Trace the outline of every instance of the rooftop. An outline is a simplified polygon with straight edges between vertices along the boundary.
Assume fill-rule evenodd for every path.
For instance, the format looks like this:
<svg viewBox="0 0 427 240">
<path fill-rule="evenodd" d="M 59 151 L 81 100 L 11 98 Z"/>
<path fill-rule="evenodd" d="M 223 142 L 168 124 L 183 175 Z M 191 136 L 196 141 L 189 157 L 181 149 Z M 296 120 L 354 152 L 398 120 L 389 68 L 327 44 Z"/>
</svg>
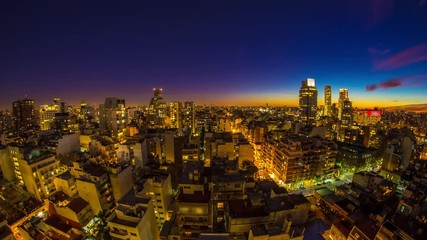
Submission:
<svg viewBox="0 0 427 240">
<path fill-rule="evenodd" d="M 150 200 L 150 198 L 141 197 L 136 195 L 134 189 L 132 188 L 129 192 L 120 199 L 120 200 L 116 203 L 130 206 L 134 206 L 138 204 L 148 204 Z"/>
<path fill-rule="evenodd" d="M 243 218 L 258 217 L 267 216 L 269 215 L 264 206 L 252 206 L 252 204 L 247 200 L 243 200 L 240 199 L 236 200 L 230 200 L 229 203 L 230 216 L 236 218 Z"/>
<path fill-rule="evenodd" d="M 37 149 L 34 149 L 24 156 L 24 159 L 30 164 L 32 164 L 46 159 L 54 156 L 54 153 Z"/>
<path fill-rule="evenodd" d="M 73 177 L 70 172 L 71 171 L 67 171 L 63 173 L 55 177 L 65 180 L 69 180 L 73 178 Z"/>
<path fill-rule="evenodd" d="M 334 225 L 343 235 L 347 237 L 350 233 L 351 229 L 353 228 L 353 224 L 351 222 L 343 220 L 342 220 L 334 223 Z"/>
<path fill-rule="evenodd" d="M 301 194 L 292 194 L 286 196 L 267 199 L 265 200 L 268 211 L 273 212 L 287 210 L 293 209 L 297 205 L 305 204 L 309 204 L 309 200 L 306 198 Z"/>
<path fill-rule="evenodd" d="M 327 187 L 322 187 L 324 188 L 320 188 L 315 190 L 318 195 L 322 197 L 332 194 L 332 190 L 331 192 Z"/>
<path fill-rule="evenodd" d="M 140 222 L 135 222 L 129 221 L 122 219 L 118 218 L 116 214 L 113 219 L 112 218 L 111 222 L 126 226 L 129 226 L 135 228 L 138 224 Z"/>
<path fill-rule="evenodd" d="M 201 192 L 197 191 L 196 190 L 194 194 L 185 194 L 181 193 L 178 198 L 179 202 L 194 203 L 208 203 L 210 200 L 210 192 L 205 192 L 204 194 Z"/>
<path fill-rule="evenodd" d="M 357 220 L 356 225 L 357 228 L 362 232 L 370 239 L 374 239 L 374 238 L 377 233 L 379 229 L 375 224 L 375 221 L 367 217 L 363 217 L 363 218 Z"/>
<path fill-rule="evenodd" d="M 69 225 L 68 225 L 61 221 L 61 219 L 57 216 L 51 216 L 44 221 L 46 224 L 63 232 L 66 233 L 71 230 L 72 227 Z"/>
<path fill-rule="evenodd" d="M 91 165 L 91 166 L 85 169 L 85 172 L 93 176 L 99 177 L 105 174 L 106 174 L 106 170 L 102 167 L 101 166 Z"/>
<path fill-rule="evenodd" d="M 69 208 L 75 212 L 75 213 L 79 213 L 90 204 L 84 200 L 80 197 L 79 197 L 74 199 L 66 206 Z"/>
<path fill-rule="evenodd" d="M 252 225 L 251 228 L 252 232 L 254 236 L 261 236 L 268 235 L 268 232 L 266 226 L 263 224 L 260 224 L 256 225 Z"/>
<path fill-rule="evenodd" d="M 69 198 L 66 194 L 61 191 L 59 191 L 55 193 L 48 197 L 48 199 L 52 202 L 56 204 L 60 202 L 62 202 L 69 199 Z"/>
</svg>

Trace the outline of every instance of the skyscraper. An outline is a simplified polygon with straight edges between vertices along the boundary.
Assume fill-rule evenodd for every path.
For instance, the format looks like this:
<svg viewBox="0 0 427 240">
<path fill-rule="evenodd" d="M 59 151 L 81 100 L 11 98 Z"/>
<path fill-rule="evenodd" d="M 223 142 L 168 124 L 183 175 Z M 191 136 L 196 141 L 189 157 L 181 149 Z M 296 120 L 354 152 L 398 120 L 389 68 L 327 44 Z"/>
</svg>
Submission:
<svg viewBox="0 0 427 240">
<path fill-rule="evenodd" d="M 339 123 L 339 129 L 338 140 L 343 142 L 345 141 L 349 141 L 351 132 L 350 132 L 353 122 L 353 118 L 352 103 L 347 97 L 342 103 L 341 118 Z"/>
<path fill-rule="evenodd" d="M 150 127 L 158 127 L 163 128 L 165 124 L 166 110 L 166 104 L 162 96 L 163 90 L 162 88 L 154 88 L 153 90 L 154 96 L 151 98 L 150 103 L 148 109 L 148 120 Z"/>
<path fill-rule="evenodd" d="M 300 117 L 303 123 L 307 125 L 315 125 L 316 116 L 317 108 L 317 98 L 318 92 L 315 86 L 315 79 L 311 78 L 307 78 L 306 80 L 302 81 L 302 85 L 299 92 L 299 101 L 300 113 Z"/>
<path fill-rule="evenodd" d="M 177 101 L 176 101 L 169 103 L 169 127 L 174 128 L 181 128 L 181 119 L 182 103 Z"/>
<path fill-rule="evenodd" d="M 191 129 L 191 133 L 195 133 L 196 132 L 195 121 L 195 109 L 194 102 L 188 101 L 184 103 L 184 105 L 182 113 L 182 125 L 183 127 L 187 127 Z"/>
<path fill-rule="evenodd" d="M 327 85 L 324 89 L 324 99 L 325 103 L 324 110 L 324 116 L 331 116 L 331 99 L 332 95 L 331 86 Z"/>
<path fill-rule="evenodd" d="M 346 100 L 348 100 L 348 89 L 343 88 L 339 90 L 338 108 L 338 119 L 342 120 L 341 119 L 343 107 L 343 102 Z"/>
<path fill-rule="evenodd" d="M 34 127 L 34 126 L 36 122 L 34 108 L 34 100 L 33 100 L 27 98 L 13 102 L 12 110 L 13 124 L 15 131 L 28 130 Z"/>
<path fill-rule="evenodd" d="M 113 97 L 109 97 L 105 99 L 105 103 L 100 105 L 100 124 L 101 130 L 107 132 L 107 134 L 115 138 L 119 138 L 123 136 L 123 131 L 126 125 L 126 113 L 125 100 Z"/>
</svg>

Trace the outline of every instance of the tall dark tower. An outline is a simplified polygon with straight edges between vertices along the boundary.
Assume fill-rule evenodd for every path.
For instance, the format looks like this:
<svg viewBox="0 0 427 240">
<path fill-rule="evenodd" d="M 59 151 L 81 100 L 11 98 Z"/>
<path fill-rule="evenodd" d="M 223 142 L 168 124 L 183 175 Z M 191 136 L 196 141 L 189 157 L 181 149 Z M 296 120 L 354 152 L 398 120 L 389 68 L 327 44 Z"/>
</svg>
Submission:
<svg viewBox="0 0 427 240">
<path fill-rule="evenodd" d="M 101 104 L 99 108 L 100 112 L 100 126 L 101 130 L 106 132 L 109 135 L 114 138 L 119 138 L 123 137 L 123 132 L 126 126 L 126 114 L 125 99 L 121 99 L 114 97 L 106 97 L 104 104 Z"/>
<path fill-rule="evenodd" d="M 15 131 L 23 131 L 31 129 L 34 127 L 36 122 L 34 106 L 34 100 L 33 100 L 27 98 L 13 102 L 12 110 L 13 124 Z"/>
<path fill-rule="evenodd" d="M 353 122 L 353 116 L 352 103 L 347 97 L 342 103 L 341 118 L 339 121 L 339 127 L 338 140 L 343 142 L 346 141 L 350 141 L 351 129 Z"/>
<path fill-rule="evenodd" d="M 331 108 L 332 102 L 331 104 L 332 93 L 331 86 L 327 85 L 324 89 L 324 100 L 325 104 L 324 109 L 324 116 L 331 116 Z"/>
<path fill-rule="evenodd" d="M 315 86 L 315 79 L 311 78 L 307 78 L 306 80 L 302 81 L 302 85 L 299 92 L 299 98 L 300 116 L 301 120 L 307 125 L 315 125 L 317 109 L 317 98 L 318 92 Z"/>
<path fill-rule="evenodd" d="M 162 88 L 154 88 L 153 90 L 154 96 L 151 98 L 148 110 L 148 119 L 150 127 L 155 127 L 162 128 L 165 126 L 166 110 L 166 104 L 162 96 L 163 90 Z"/>
<path fill-rule="evenodd" d="M 194 134 L 196 132 L 195 119 L 195 107 L 194 102 L 190 101 L 188 101 L 184 103 L 184 107 L 182 113 L 182 120 L 183 124 L 182 125 L 191 129 L 191 132 Z"/>
<path fill-rule="evenodd" d="M 343 108 L 344 106 L 344 101 L 349 99 L 348 94 L 348 89 L 343 88 L 339 90 L 338 108 L 338 119 L 340 119 L 341 120 Z"/>
</svg>

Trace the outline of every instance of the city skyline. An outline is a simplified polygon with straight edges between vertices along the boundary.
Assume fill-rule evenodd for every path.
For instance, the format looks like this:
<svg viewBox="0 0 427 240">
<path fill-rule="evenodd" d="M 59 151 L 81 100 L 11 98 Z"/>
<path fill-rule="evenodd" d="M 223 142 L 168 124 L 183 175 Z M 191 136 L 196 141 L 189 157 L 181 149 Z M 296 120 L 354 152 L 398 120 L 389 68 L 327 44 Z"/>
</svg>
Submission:
<svg viewBox="0 0 427 240">
<path fill-rule="evenodd" d="M 427 48 L 427 0 L 313 0 L 119 1 L 115 0 L 33 1 L 0 0 L 0 240 L 48 239 L 57 240 L 212 240 L 306 240 L 382 239 L 427 240 L 427 234 Z"/>
<path fill-rule="evenodd" d="M 178 99 L 174 98 L 169 98 L 175 96 L 174 94 L 167 95 L 167 88 L 164 95 L 167 103 L 171 103 L 177 101 L 181 102 L 190 101 L 194 102 L 196 105 L 217 106 L 255 106 L 263 107 L 261 106 L 286 107 L 299 107 L 298 92 L 288 94 L 293 98 L 283 101 L 283 99 L 265 98 L 272 101 L 257 102 L 257 100 L 246 102 L 238 94 L 233 101 L 227 100 L 217 101 L 216 103 L 212 102 L 200 102 L 190 97 L 193 95 L 188 95 L 189 98 L 184 98 L 187 96 L 182 96 Z M 148 106 L 153 95 L 142 96 L 140 101 L 133 102 L 129 102 L 125 96 L 127 95 L 125 94 L 115 96 L 110 96 L 106 95 L 97 99 L 85 98 L 75 101 L 68 101 L 60 96 L 54 95 L 45 96 L 47 100 L 42 100 L 39 98 L 34 98 L 31 96 L 26 95 L 17 98 L 11 102 L 3 104 L 5 106 L 0 106 L 0 110 L 9 110 L 14 102 L 23 99 L 29 99 L 34 100 L 34 104 L 37 109 L 42 106 L 44 106 L 52 103 L 52 99 L 59 98 L 68 105 L 77 107 L 83 102 L 92 106 L 98 106 L 104 103 L 104 100 L 108 98 L 115 97 L 126 100 L 126 107 L 135 107 Z M 382 101 L 378 101 L 374 103 L 366 105 L 356 102 L 354 107 L 362 109 L 365 108 L 377 108 L 398 107 L 407 106 L 405 105 L 382 105 L 378 103 Z M 324 93 L 324 89 L 319 89 L 316 82 L 315 88 L 316 86 L 318 93 L 317 103 L 319 108 L 325 106 Z M 339 101 L 339 89 L 336 90 L 334 95 L 334 88 L 329 85 L 324 85 L 332 87 L 332 93 L 331 104 L 336 104 L 338 107 Z M 349 89 L 349 94 L 351 97 L 351 89 Z M 410 105 L 418 105 L 416 104 L 407 104 Z M 314 78 L 306 78 L 310 80 Z"/>
<path fill-rule="evenodd" d="M 101 2 L 63 4 L 54 2 L 30 3 L 4 2 L 1 6 L 0 30 L 4 33 L 0 43 L 0 77 L 3 91 L 0 97 L 0 108 L 10 108 L 10 103 L 27 95 L 36 101 L 36 105 L 49 103 L 51 98 L 58 96 L 72 104 L 77 104 L 82 99 L 89 99 L 97 105 L 107 96 L 124 97 L 130 105 L 147 105 L 153 87 L 164 87 L 166 99 L 180 101 L 191 100 L 198 104 L 294 106 L 298 106 L 298 90 L 300 81 L 308 77 L 316 78 L 318 89 L 323 89 L 325 85 L 332 85 L 332 102 L 337 101 L 337 89 L 348 88 L 355 107 L 383 107 L 425 103 L 427 54 L 427 34 L 424 28 L 427 21 L 427 4 L 423 1 L 343 1 L 333 0 L 330 5 L 319 2 L 274 2 L 262 5 L 257 2 L 174 3 L 167 6 L 153 3 L 130 3 Z M 318 96 L 323 100 L 323 90 Z"/>
</svg>

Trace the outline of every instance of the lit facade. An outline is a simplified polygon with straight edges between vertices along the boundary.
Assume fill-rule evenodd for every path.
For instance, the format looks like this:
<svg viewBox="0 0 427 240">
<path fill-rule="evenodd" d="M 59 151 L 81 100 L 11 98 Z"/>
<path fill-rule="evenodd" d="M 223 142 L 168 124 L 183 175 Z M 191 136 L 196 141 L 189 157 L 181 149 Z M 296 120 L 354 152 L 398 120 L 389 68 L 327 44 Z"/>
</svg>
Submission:
<svg viewBox="0 0 427 240">
<path fill-rule="evenodd" d="M 343 142 L 344 141 L 349 141 L 351 137 L 351 130 L 353 123 L 353 116 L 352 103 L 348 98 L 342 102 L 341 115 L 340 121 L 339 128 L 338 140 Z"/>
<path fill-rule="evenodd" d="M 291 187 L 296 187 L 293 185 L 301 182 L 313 180 L 317 175 L 320 176 L 332 166 L 328 163 L 332 160 L 333 154 L 328 154 L 328 151 L 333 151 L 335 150 L 322 143 L 320 139 L 309 137 L 302 137 L 294 135 L 284 135 L 277 140 L 271 139 L 268 140 L 271 148 L 273 150 L 270 155 L 274 175 L 285 184 L 287 184 Z"/>
<path fill-rule="evenodd" d="M 181 119 L 182 103 L 180 102 L 175 101 L 168 104 L 169 119 L 168 117 L 169 124 L 168 124 L 170 128 L 181 128 L 181 123 L 182 125 Z"/>
<path fill-rule="evenodd" d="M 105 98 L 105 103 L 100 105 L 100 126 L 101 130 L 106 132 L 109 136 L 120 139 L 124 136 L 124 130 L 126 126 L 127 122 L 125 102 L 125 99 L 119 99 L 114 97 Z"/>
<path fill-rule="evenodd" d="M 331 109 L 332 103 L 331 101 L 332 97 L 332 93 L 331 86 L 327 85 L 324 89 L 324 103 L 325 101 L 324 109 L 324 116 L 331 116 Z"/>
<path fill-rule="evenodd" d="M 166 104 L 162 96 L 163 90 L 162 88 L 154 88 L 153 91 L 154 95 L 151 99 L 148 108 L 148 120 L 149 126 L 154 128 L 155 127 L 161 128 L 165 127 L 165 120 L 167 116 L 166 108 Z"/>
<path fill-rule="evenodd" d="M 60 112 L 61 108 L 60 103 L 60 99 L 56 97 L 53 101 L 52 105 L 41 105 L 39 111 L 39 125 L 41 130 L 50 130 L 52 127 L 55 116 L 55 114 Z"/>
<path fill-rule="evenodd" d="M 374 125 L 380 121 L 381 121 L 381 117 L 382 115 L 381 110 L 375 109 L 370 109 L 368 110 L 364 110 L 354 111 L 353 114 L 354 122 L 362 126 Z"/>
<path fill-rule="evenodd" d="M 71 170 L 71 174 L 75 177 L 77 189 L 79 196 L 89 203 L 94 213 L 97 214 L 103 210 L 107 210 L 113 207 L 113 195 L 110 182 L 108 176 L 107 172 L 100 166 L 96 166 L 84 161 L 80 161 L 78 162 L 73 162 L 73 166 Z"/>
<path fill-rule="evenodd" d="M 178 222 L 180 239 L 185 240 L 195 240 L 199 238 L 200 233 L 212 232 L 212 215 L 211 194 L 208 190 L 207 184 L 205 184 L 206 178 L 204 174 L 204 168 L 202 163 L 198 162 L 192 162 L 187 165 L 181 177 L 179 185 L 180 193 L 178 197 L 178 205 L 177 220 Z"/>
<path fill-rule="evenodd" d="M 133 185 L 133 175 L 132 168 L 130 164 L 123 164 L 119 165 L 117 164 L 113 164 L 115 165 L 111 165 L 108 167 L 109 173 L 109 178 L 111 183 L 111 187 L 113 192 L 114 199 L 119 199 L 125 195 L 128 191 L 132 189 Z"/>
<path fill-rule="evenodd" d="M 182 113 L 182 125 L 183 127 L 187 127 L 192 130 L 191 131 L 193 134 L 196 133 L 196 129 L 195 112 L 195 107 L 194 102 L 189 101 L 185 101 L 183 106 Z"/>
<path fill-rule="evenodd" d="M 170 208 L 173 199 L 172 194 L 172 189 L 171 176 L 165 172 L 152 172 L 143 176 L 144 181 L 144 189 L 136 195 L 141 196 L 150 197 L 153 204 L 154 211 L 157 221 L 159 227 L 163 226 L 164 222 L 170 220 L 172 211 Z"/>
<path fill-rule="evenodd" d="M 307 78 L 306 80 L 302 81 L 302 85 L 299 91 L 299 97 L 300 117 L 302 122 L 307 125 L 315 125 L 316 121 L 317 107 L 317 98 L 318 92 L 315 86 L 315 80 L 311 78 Z"/>
<path fill-rule="evenodd" d="M 134 240 L 146 239 L 155 240 L 160 239 L 158 225 L 157 227 L 153 204 L 150 198 L 144 197 L 136 196 L 133 189 L 132 189 L 117 202 L 117 206 L 113 213 L 107 217 L 108 226 L 110 229 L 110 234 L 113 239 Z"/>
<path fill-rule="evenodd" d="M 49 153 L 43 152 L 39 150 L 33 150 L 22 159 L 18 159 L 20 172 L 25 186 L 27 191 L 37 199 L 40 201 L 44 198 L 46 198 L 55 192 L 56 188 L 54 182 L 55 177 L 61 174 L 68 169 L 64 166 L 60 166 L 60 162 L 56 158 L 55 156 Z"/>
<path fill-rule="evenodd" d="M 348 89 L 342 88 L 343 89 L 339 89 L 339 93 L 338 106 L 338 119 L 341 120 L 342 112 L 344 104 L 344 101 L 348 99 Z"/>
<path fill-rule="evenodd" d="M 34 107 L 34 100 L 33 100 L 27 98 L 13 102 L 12 110 L 13 124 L 15 130 L 18 131 L 28 130 L 33 128 L 36 122 L 35 112 Z"/>
</svg>

